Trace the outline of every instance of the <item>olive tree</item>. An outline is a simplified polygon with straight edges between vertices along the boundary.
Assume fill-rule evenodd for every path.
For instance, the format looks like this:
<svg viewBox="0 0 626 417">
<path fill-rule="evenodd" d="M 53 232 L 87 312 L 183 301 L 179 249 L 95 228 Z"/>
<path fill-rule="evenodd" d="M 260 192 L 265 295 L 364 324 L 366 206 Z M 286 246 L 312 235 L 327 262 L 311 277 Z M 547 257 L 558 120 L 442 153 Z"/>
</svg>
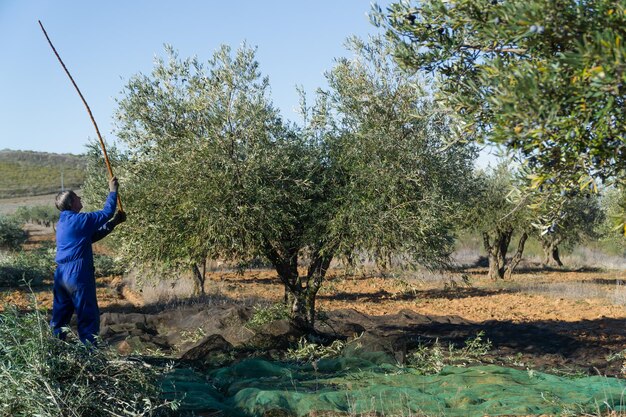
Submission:
<svg viewBox="0 0 626 417">
<path fill-rule="evenodd" d="M 385 12 L 376 6 L 372 17 L 376 23 L 384 26 L 395 47 L 395 57 L 407 68 L 437 77 L 441 83 L 440 98 L 454 111 L 459 113 L 465 121 L 464 138 L 502 145 L 531 168 L 533 189 L 541 186 L 564 189 L 597 189 L 601 182 L 622 182 L 626 180 L 626 114 L 623 110 L 626 97 L 626 48 L 624 41 L 626 22 L 626 3 L 609 0 L 426 0 L 422 1 L 401 1 L 391 4 Z M 622 230 L 626 235 L 625 214 L 620 215 Z"/>
<path fill-rule="evenodd" d="M 600 225 L 601 239 L 606 242 L 626 256 L 626 241 L 623 237 L 619 226 L 614 226 L 620 221 L 622 216 L 626 211 L 626 187 L 610 187 L 603 192 L 601 199 L 601 206 L 604 213 L 604 222 Z"/>
<path fill-rule="evenodd" d="M 403 73 L 390 58 L 388 45 L 380 39 L 367 44 L 355 39 L 350 44 L 354 59 L 340 59 L 328 75 L 329 89 L 319 91 L 310 107 L 302 98 L 302 124 L 284 122 L 270 100 L 268 79 L 261 75 L 254 49 L 244 46 L 234 52 L 227 46 L 221 47 L 205 65 L 196 59 L 181 59 L 169 48 L 167 59 L 159 59 L 150 75 L 139 74 L 130 80 L 118 105 L 118 135 L 127 149 L 122 185 L 128 220 L 120 232 L 123 250 L 140 261 L 191 267 L 203 279 L 202 265 L 208 257 L 245 262 L 259 257 L 271 262 L 285 287 L 295 322 L 310 330 L 314 327 L 316 297 L 332 260 L 363 252 L 381 259 L 395 254 L 411 262 L 434 267 L 446 265 L 453 241 L 452 226 L 459 217 L 471 188 L 465 186 L 471 178 L 475 150 L 463 144 L 445 146 L 453 123 L 426 94 L 416 77 Z"/>
<path fill-rule="evenodd" d="M 516 171 L 509 167 L 511 161 L 502 161 L 496 166 L 480 172 L 479 191 L 471 200 L 473 208 L 471 214 L 466 220 L 470 229 L 477 231 L 481 234 L 483 245 L 489 259 L 489 270 L 488 275 L 492 280 L 510 278 L 522 258 L 525 245 L 531 231 L 531 221 L 532 215 L 528 209 L 526 201 L 515 198 L 515 194 L 520 180 Z M 511 258 L 507 260 L 507 255 L 512 238 L 516 233 L 519 237 L 516 251 Z"/>
<path fill-rule="evenodd" d="M 405 73 L 391 60 L 389 44 L 377 37 L 366 43 L 353 37 L 347 44 L 356 55 L 353 59 L 339 59 L 335 67 L 327 74 L 329 89 L 320 93 L 325 98 L 327 121 L 331 131 L 330 153 L 340 185 L 338 209 L 331 223 L 332 235 L 339 237 L 339 253 L 347 254 L 357 248 L 380 258 L 388 257 L 392 254 L 405 254 L 418 263 L 436 267 L 446 264 L 453 242 L 451 231 L 458 220 L 464 216 L 468 196 L 474 192 L 473 163 L 476 153 L 473 147 L 459 144 L 447 147 L 446 139 L 452 137 L 455 121 L 442 112 L 423 87 L 419 78 Z"/>
<path fill-rule="evenodd" d="M 314 191 L 307 177 L 317 172 L 310 164 L 307 145 L 280 119 L 268 96 L 268 79 L 261 76 L 252 48 L 244 46 L 234 53 L 223 45 L 205 65 L 195 59 L 182 59 L 169 47 L 167 59 L 158 59 L 150 75 L 139 74 L 130 80 L 119 103 L 118 118 L 118 135 L 127 149 L 126 176 L 122 182 L 129 219 L 121 234 L 126 251 L 142 262 L 155 262 L 172 267 L 189 267 L 195 275 L 198 289 L 204 291 L 206 260 L 211 258 L 246 260 L 265 254 L 269 242 L 287 239 L 284 235 L 295 231 L 304 205 Z"/>
<path fill-rule="evenodd" d="M 569 248 L 587 239 L 598 239 L 600 235 L 600 227 L 605 220 L 605 212 L 601 205 L 599 195 L 590 193 L 567 195 L 562 204 L 558 204 L 559 208 L 556 218 L 547 229 L 534 228 L 535 234 L 541 245 L 544 254 L 543 261 L 544 266 L 563 266 L 560 256 L 560 248 Z M 545 216 L 553 218 L 552 211 L 556 203 L 551 202 L 556 196 L 540 196 L 537 203 L 531 205 L 537 217 Z"/>
</svg>

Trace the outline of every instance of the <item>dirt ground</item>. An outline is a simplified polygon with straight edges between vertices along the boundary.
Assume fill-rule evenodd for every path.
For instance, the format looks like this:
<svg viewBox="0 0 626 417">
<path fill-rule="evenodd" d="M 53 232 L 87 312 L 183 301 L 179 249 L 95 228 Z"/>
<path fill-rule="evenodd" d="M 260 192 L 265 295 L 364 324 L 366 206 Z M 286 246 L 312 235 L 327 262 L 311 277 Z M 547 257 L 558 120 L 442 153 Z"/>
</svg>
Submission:
<svg viewBox="0 0 626 417">
<path fill-rule="evenodd" d="M 517 366 L 551 370 L 564 373 L 581 371 L 623 377 L 626 340 L 626 271 L 582 270 L 544 270 L 528 265 L 509 281 L 494 282 L 486 278 L 486 269 L 476 268 L 448 274 L 417 273 L 395 277 L 370 272 L 347 275 L 340 269 L 332 270 L 318 297 L 318 307 L 338 326 L 346 326 L 370 332 L 384 338 L 401 338 L 409 349 L 422 343 L 449 342 L 459 345 L 482 330 L 493 345 L 490 359 Z M 272 269 L 249 270 L 243 274 L 218 270 L 211 272 L 205 288 L 211 303 L 211 314 L 238 306 L 273 303 L 283 299 L 283 288 Z M 150 295 L 150 286 L 140 287 L 127 277 L 106 277 L 98 279 L 98 295 L 101 311 L 119 318 L 129 314 L 163 312 L 175 305 Z M 0 288 L 0 305 L 13 304 L 26 309 L 29 305 L 29 293 L 22 289 Z M 43 286 L 32 289 L 40 306 L 50 308 L 52 303 L 51 282 L 46 282 Z M 51 230 L 32 229 L 29 244 L 34 245 L 43 240 L 54 239 Z"/>
<path fill-rule="evenodd" d="M 52 194 L 48 194 L 35 196 L 26 196 L 0 199 L 0 215 L 6 215 L 14 213 L 19 207 L 24 206 L 49 205 L 54 206 L 55 196 L 56 198 L 56 193 Z"/>
</svg>

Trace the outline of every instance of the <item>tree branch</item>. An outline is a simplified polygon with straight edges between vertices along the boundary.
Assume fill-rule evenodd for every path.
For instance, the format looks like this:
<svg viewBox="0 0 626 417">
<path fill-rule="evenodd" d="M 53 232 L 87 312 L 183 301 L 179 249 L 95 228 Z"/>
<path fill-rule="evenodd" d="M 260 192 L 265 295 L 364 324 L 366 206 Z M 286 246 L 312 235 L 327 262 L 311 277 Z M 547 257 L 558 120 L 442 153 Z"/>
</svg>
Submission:
<svg viewBox="0 0 626 417">
<path fill-rule="evenodd" d="M 506 47 L 504 48 L 487 48 L 479 46 L 469 45 L 461 45 L 461 48 L 475 50 L 483 52 L 492 53 L 509 53 L 519 55 L 524 55 L 527 53 L 527 49 L 521 48 Z"/>
</svg>

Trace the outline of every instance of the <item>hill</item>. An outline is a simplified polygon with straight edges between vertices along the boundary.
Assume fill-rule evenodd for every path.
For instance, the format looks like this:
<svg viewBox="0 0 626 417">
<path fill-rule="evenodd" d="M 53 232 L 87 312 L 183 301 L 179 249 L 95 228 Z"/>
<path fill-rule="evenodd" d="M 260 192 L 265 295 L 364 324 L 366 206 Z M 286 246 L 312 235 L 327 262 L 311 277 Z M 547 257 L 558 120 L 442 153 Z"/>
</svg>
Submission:
<svg viewBox="0 0 626 417">
<path fill-rule="evenodd" d="M 86 164 L 86 159 L 84 155 L 63 154 L 29 151 L 19 151 L 4 149 L 0 151 L 0 198 L 30 196 L 53 193 L 61 190 L 62 182 L 65 188 L 79 188 L 84 183 Z"/>
</svg>

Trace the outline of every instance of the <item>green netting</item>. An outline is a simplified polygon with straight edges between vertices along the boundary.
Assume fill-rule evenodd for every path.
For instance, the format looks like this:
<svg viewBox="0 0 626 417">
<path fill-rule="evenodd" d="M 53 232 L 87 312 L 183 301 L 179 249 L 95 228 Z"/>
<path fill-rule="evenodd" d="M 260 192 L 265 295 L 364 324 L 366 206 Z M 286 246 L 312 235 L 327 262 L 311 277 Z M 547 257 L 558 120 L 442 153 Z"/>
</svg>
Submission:
<svg viewBox="0 0 626 417">
<path fill-rule="evenodd" d="M 179 369 L 167 376 L 163 384 L 167 397 L 180 399 L 182 410 L 220 410 L 227 416 L 261 416 L 267 411 L 280 409 L 290 414 L 304 416 L 312 412 L 329 411 L 350 414 L 376 412 L 386 416 L 433 415 L 460 416 L 599 413 L 609 410 L 626 411 L 626 384 L 624 380 L 603 377 L 565 378 L 543 373 L 513 369 L 496 366 L 448 367 L 437 375 L 421 376 L 414 369 L 398 367 L 385 360 L 384 355 L 370 355 L 370 358 L 358 357 L 319 360 L 315 365 L 300 365 L 252 359 L 202 374 L 188 369 Z"/>
</svg>

